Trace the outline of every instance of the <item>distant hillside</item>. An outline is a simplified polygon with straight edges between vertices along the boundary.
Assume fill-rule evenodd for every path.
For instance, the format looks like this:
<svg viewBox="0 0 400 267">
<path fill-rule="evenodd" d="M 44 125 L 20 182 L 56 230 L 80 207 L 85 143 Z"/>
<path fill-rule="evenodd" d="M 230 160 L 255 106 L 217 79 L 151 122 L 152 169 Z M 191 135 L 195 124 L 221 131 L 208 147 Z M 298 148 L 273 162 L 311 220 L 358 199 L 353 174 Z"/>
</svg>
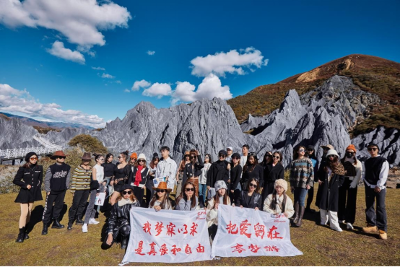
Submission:
<svg viewBox="0 0 400 267">
<path fill-rule="evenodd" d="M 259 86 L 243 96 L 239 96 L 228 101 L 240 123 L 247 119 L 249 113 L 255 116 L 262 116 L 270 113 L 277 108 L 278 108 L 288 90 L 295 88 L 300 95 L 316 88 L 329 78 L 336 74 L 346 76 L 352 78 L 355 84 L 365 91 L 377 94 L 387 104 L 380 106 L 369 107 L 371 116 L 355 127 L 352 134 L 357 135 L 369 131 L 380 125 L 384 126 L 388 128 L 392 127 L 400 129 L 400 64 L 389 60 L 373 56 L 354 54 L 329 62 L 310 71 L 292 76 L 275 84 Z"/>
</svg>

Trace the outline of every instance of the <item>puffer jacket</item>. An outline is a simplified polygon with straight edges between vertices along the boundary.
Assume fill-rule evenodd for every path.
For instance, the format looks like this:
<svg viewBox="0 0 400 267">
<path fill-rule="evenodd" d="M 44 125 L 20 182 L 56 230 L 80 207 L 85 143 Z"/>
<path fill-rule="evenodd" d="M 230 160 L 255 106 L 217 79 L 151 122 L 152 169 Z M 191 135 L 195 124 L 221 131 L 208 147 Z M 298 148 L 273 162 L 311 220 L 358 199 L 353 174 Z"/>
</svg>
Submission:
<svg viewBox="0 0 400 267">
<path fill-rule="evenodd" d="M 133 207 L 140 207 L 140 205 L 139 201 L 135 200 L 135 202 L 133 202 L 129 199 L 128 201 L 124 199 L 122 199 L 115 204 L 114 204 L 111 210 L 110 216 L 108 220 L 108 225 L 107 232 L 110 233 L 114 233 L 114 236 L 117 236 L 120 228 L 121 227 L 125 225 L 129 225 L 130 223 L 130 209 Z"/>
</svg>

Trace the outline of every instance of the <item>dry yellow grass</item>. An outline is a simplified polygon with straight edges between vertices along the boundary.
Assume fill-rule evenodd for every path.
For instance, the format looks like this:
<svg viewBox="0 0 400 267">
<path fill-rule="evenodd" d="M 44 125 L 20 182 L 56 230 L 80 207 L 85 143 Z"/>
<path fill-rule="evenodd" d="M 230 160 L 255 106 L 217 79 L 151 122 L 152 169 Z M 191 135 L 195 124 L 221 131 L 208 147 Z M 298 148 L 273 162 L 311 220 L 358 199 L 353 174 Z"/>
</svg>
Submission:
<svg viewBox="0 0 400 267">
<path fill-rule="evenodd" d="M 322 226 L 317 225 L 318 213 L 306 215 L 302 228 L 291 228 L 292 243 L 305 254 L 301 256 L 291 257 L 258 257 L 236 258 L 222 258 L 218 260 L 191 263 L 182 265 L 312 265 L 400 265 L 400 210 L 397 206 L 400 202 L 400 191 L 395 189 L 388 189 L 387 198 L 388 226 L 388 240 L 384 241 L 372 236 L 365 235 L 360 232 L 360 227 L 364 226 L 365 219 L 364 188 L 360 187 L 358 195 L 356 223 L 356 230 L 339 233 Z M 0 259 L 0 265 L 117 265 L 122 260 L 124 253 L 117 244 L 108 250 L 101 250 L 100 233 L 106 218 L 101 214 L 99 218 L 101 223 L 97 225 L 89 225 L 89 233 L 81 233 L 81 226 L 74 225 L 73 229 L 67 232 L 66 228 L 59 230 L 50 228 L 47 236 L 41 236 L 42 223 L 38 222 L 30 234 L 30 239 L 20 244 L 15 242 L 18 231 L 19 204 L 14 203 L 15 193 L 0 195 L 1 208 L 0 213 L 0 222 L 1 230 L 0 235 L 2 255 Z M 41 217 L 42 206 L 44 201 L 36 202 L 34 214 L 38 221 Z M 72 199 L 71 195 L 68 191 L 66 199 L 66 204 L 69 209 Z M 61 222 L 66 225 L 68 220 L 66 213 Z"/>
</svg>

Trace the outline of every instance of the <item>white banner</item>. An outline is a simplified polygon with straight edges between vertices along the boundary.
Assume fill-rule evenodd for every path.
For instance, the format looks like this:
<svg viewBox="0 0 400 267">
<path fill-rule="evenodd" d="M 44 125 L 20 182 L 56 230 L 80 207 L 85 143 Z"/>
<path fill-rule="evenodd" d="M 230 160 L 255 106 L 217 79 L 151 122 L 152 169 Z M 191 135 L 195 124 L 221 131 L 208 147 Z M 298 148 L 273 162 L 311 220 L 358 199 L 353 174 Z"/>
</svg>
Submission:
<svg viewBox="0 0 400 267">
<path fill-rule="evenodd" d="M 161 210 L 157 213 L 154 209 L 136 208 L 132 208 L 130 212 L 130 219 L 131 231 L 128 246 L 122 264 L 130 262 L 151 262 L 178 263 L 198 261 L 211 260 L 211 250 L 206 219 L 206 213 L 204 210 L 188 211 L 181 211 Z"/>
<path fill-rule="evenodd" d="M 296 248 L 290 241 L 290 233 L 289 220 L 283 214 L 276 216 L 265 212 L 252 209 L 233 207 L 225 205 L 218 205 L 218 230 L 212 246 L 212 256 L 231 257 L 264 256 L 293 256 L 304 254 Z"/>
</svg>

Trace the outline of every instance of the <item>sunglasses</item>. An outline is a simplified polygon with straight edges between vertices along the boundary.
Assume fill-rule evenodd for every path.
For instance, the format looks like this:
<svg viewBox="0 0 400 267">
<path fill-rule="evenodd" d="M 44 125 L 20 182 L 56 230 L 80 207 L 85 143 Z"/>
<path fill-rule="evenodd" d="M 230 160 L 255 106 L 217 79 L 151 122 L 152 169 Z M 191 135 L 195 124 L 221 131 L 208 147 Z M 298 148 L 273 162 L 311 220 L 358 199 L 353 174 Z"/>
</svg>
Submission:
<svg viewBox="0 0 400 267">
<path fill-rule="evenodd" d="M 272 155 L 268 155 L 270 154 L 266 155 L 266 157 L 272 157 Z"/>
<path fill-rule="evenodd" d="M 57 159 L 65 159 L 65 157 L 58 156 L 58 157 L 55 158 Z"/>
<path fill-rule="evenodd" d="M 253 187 L 257 187 L 257 184 L 254 184 L 252 183 L 248 186 Z"/>
<path fill-rule="evenodd" d="M 195 191 L 195 189 L 193 188 L 187 188 L 184 190 L 188 192 L 191 191 Z"/>
<path fill-rule="evenodd" d="M 307 151 L 311 152 L 315 150 L 312 149 L 307 149 Z"/>
<path fill-rule="evenodd" d="M 241 158 L 235 157 L 231 158 L 233 159 L 238 160 Z"/>
<path fill-rule="evenodd" d="M 123 191 L 122 194 L 124 195 L 128 194 L 128 195 L 132 194 L 132 191 Z"/>
<path fill-rule="evenodd" d="M 378 150 L 378 148 L 368 148 L 368 151 L 374 151 Z"/>
<path fill-rule="evenodd" d="M 190 159 L 195 159 L 196 157 L 195 156 L 191 156 Z"/>
<path fill-rule="evenodd" d="M 271 156 L 274 158 L 279 159 L 281 157 L 277 156 Z"/>
<path fill-rule="evenodd" d="M 31 157 L 30 160 L 38 160 L 38 158 L 36 157 Z"/>
<path fill-rule="evenodd" d="M 332 156 L 332 158 L 336 156 L 333 155 L 329 155 L 328 158 L 331 158 Z"/>
<path fill-rule="evenodd" d="M 225 157 L 225 155 L 224 154 L 220 154 L 217 156 L 221 157 Z"/>
<path fill-rule="evenodd" d="M 166 191 L 162 189 L 160 189 L 156 190 L 157 193 L 161 192 L 162 193 L 166 192 Z"/>
<path fill-rule="evenodd" d="M 139 162 L 145 162 L 145 160 L 138 160 L 137 162 L 141 163 Z"/>
<path fill-rule="evenodd" d="M 304 149 L 300 149 L 299 152 L 305 152 L 305 150 Z"/>
</svg>

